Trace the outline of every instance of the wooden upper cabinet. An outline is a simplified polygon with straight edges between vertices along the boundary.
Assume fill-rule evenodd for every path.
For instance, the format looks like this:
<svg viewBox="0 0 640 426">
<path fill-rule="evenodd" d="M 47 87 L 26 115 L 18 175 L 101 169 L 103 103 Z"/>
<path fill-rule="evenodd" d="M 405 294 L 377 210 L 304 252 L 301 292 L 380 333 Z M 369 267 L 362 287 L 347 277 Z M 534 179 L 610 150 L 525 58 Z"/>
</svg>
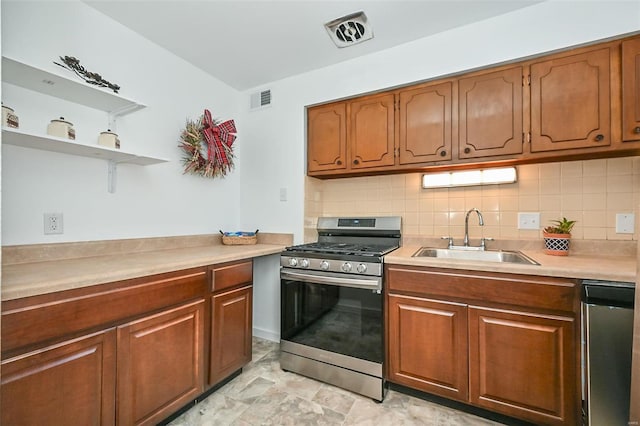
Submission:
<svg viewBox="0 0 640 426">
<path fill-rule="evenodd" d="M 622 42 L 622 115 L 622 128 L 623 140 L 628 141 L 636 141 L 640 140 L 640 38 Z"/>
<path fill-rule="evenodd" d="M 332 104 L 309 108 L 307 112 L 307 120 L 308 132 L 307 136 L 308 150 L 308 172 L 314 172 L 332 170 L 345 170 L 347 163 L 347 141 L 346 118 L 346 103 L 341 102 Z"/>
<path fill-rule="evenodd" d="M 557 58 L 532 64 L 530 69 L 531 91 L 531 152 L 540 152 L 595 147 L 611 146 L 611 117 L 610 70 L 611 48 L 603 48 L 584 53 Z"/>
<path fill-rule="evenodd" d="M 400 164 L 410 164 L 431 162 L 447 160 L 451 160 L 452 138 L 452 82 L 441 83 L 409 90 L 403 90 L 399 92 L 399 160 Z"/>
<path fill-rule="evenodd" d="M 395 147 L 395 111 L 394 107 L 395 97 L 393 93 L 369 96 L 350 102 L 349 128 L 350 168 L 353 170 L 395 165 L 394 153 Z"/>
<path fill-rule="evenodd" d="M 610 41 L 472 72 L 347 100 L 308 109 L 308 172 L 310 176 L 329 177 L 398 173 L 420 170 L 432 166 L 440 170 L 462 168 L 507 161 L 512 164 L 638 155 L 640 139 L 640 36 L 633 36 L 622 40 Z"/>
<path fill-rule="evenodd" d="M 499 71 L 480 74 L 460 79 L 458 103 L 459 113 L 459 158 L 463 159 L 505 155 L 521 154 L 523 142 L 523 90 L 522 67 L 515 67 Z"/>
</svg>

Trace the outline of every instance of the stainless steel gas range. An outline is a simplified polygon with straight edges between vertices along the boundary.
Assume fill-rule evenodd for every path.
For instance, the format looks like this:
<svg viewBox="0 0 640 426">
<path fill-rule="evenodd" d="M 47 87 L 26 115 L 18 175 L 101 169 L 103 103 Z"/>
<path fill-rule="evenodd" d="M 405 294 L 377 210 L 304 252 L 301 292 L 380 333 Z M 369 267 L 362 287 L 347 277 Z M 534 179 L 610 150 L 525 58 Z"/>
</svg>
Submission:
<svg viewBox="0 0 640 426">
<path fill-rule="evenodd" d="M 281 257 L 281 368 L 323 381 L 381 401 L 385 393 L 383 374 L 384 359 L 383 330 L 383 256 L 399 247 L 401 236 L 401 217 L 318 218 L 318 242 L 288 247 Z"/>
</svg>

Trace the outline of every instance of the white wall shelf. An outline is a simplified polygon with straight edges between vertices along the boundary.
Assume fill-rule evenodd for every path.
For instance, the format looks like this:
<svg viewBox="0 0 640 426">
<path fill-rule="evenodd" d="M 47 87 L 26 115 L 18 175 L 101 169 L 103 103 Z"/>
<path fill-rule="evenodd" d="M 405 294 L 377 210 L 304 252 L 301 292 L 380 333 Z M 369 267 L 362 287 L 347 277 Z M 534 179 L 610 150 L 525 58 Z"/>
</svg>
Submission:
<svg viewBox="0 0 640 426">
<path fill-rule="evenodd" d="M 166 162 L 170 160 L 154 157 L 141 155 L 95 144 L 90 144 L 79 141 L 75 141 L 51 136 L 31 133 L 16 129 L 2 127 L 2 143 L 23 147 L 42 150 L 113 161 L 116 163 L 123 163 L 134 164 L 144 166 Z"/>
<path fill-rule="evenodd" d="M 2 56 L 2 81 L 11 84 L 81 105 L 107 112 L 109 119 L 109 128 L 115 129 L 115 118 L 135 112 L 146 106 L 103 88 L 92 85 L 79 79 L 73 80 L 63 75 L 35 67 L 15 59 Z M 124 163 L 144 166 L 170 161 L 165 159 L 142 155 L 92 144 L 23 131 L 16 129 L 2 127 L 2 143 L 6 144 L 35 149 L 86 157 L 103 159 L 108 162 L 108 192 L 115 192 L 117 172 L 117 164 Z M 69 76 L 74 72 L 68 70 Z"/>
<path fill-rule="evenodd" d="M 108 168 L 107 172 L 108 182 L 107 188 L 110 193 L 114 193 L 116 189 L 117 169 L 117 164 L 133 164 L 142 166 L 146 166 L 170 161 L 169 160 L 160 158 L 142 155 L 111 148 L 105 147 L 95 144 L 91 144 L 50 136 L 30 133 L 15 129 L 2 127 L 2 143 L 22 147 L 80 156 L 102 159 L 108 161 Z"/>
<path fill-rule="evenodd" d="M 74 76 L 75 80 L 68 78 L 61 74 L 55 73 L 32 66 L 15 59 L 2 56 L 2 81 L 48 95 L 107 112 L 111 116 L 122 116 L 142 109 L 146 106 L 106 89 L 91 85 Z M 73 71 L 67 71 L 69 75 L 73 75 Z"/>
</svg>

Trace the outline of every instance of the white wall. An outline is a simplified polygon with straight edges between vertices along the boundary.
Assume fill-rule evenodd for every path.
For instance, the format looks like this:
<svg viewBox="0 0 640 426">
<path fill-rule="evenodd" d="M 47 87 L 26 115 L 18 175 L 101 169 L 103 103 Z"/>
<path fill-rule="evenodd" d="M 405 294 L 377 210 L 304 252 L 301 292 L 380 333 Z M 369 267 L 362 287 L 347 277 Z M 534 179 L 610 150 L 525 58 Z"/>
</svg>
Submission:
<svg viewBox="0 0 640 426">
<path fill-rule="evenodd" d="M 196 119 L 207 107 L 215 118 L 235 119 L 239 132 L 236 148 L 237 157 L 241 159 L 249 139 L 244 134 L 244 123 L 240 114 L 238 92 L 84 4 L 76 1 L 54 2 L 24 2 L 2 1 L 2 54 L 59 73 L 73 74 L 53 64 L 62 55 L 76 56 L 88 70 L 99 72 L 104 78 L 121 86 L 120 94 L 146 104 L 147 108 L 119 119 L 117 125 L 123 149 L 169 159 L 168 163 L 144 167 L 129 165 L 118 165 L 117 191 L 113 194 L 107 192 L 107 165 L 105 161 L 8 146 L 2 148 L 2 245 L 212 233 L 219 229 L 236 230 L 239 224 L 239 196 L 242 161 L 238 160 L 236 170 L 223 179 L 208 179 L 182 174 L 181 153 L 178 147 L 179 135 L 187 118 Z M 79 140 L 96 141 L 99 133 L 107 128 L 107 113 L 59 100 L 8 84 L 3 84 L 3 103 L 16 109 L 22 130 L 44 133 L 50 120 L 62 116 L 74 123 Z M 43 216 L 44 212 L 62 212 L 64 216 L 64 235 L 43 235 Z"/>
<path fill-rule="evenodd" d="M 303 241 L 305 154 L 305 106 L 379 90 L 445 75 L 640 30 L 640 3 L 636 1 L 550 1 L 481 22 L 456 29 L 381 52 L 279 81 L 245 92 L 245 97 L 259 89 L 271 88 L 274 107 L 249 114 L 244 132 L 253 142 L 243 161 L 242 186 L 252 189 L 242 193 L 242 225 L 260 224 L 265 228 L 294 233 L 296 242 Z M 288 187 L 288 198 L 286 202 L 279 201 L 279 187 Z"/>
</svg>

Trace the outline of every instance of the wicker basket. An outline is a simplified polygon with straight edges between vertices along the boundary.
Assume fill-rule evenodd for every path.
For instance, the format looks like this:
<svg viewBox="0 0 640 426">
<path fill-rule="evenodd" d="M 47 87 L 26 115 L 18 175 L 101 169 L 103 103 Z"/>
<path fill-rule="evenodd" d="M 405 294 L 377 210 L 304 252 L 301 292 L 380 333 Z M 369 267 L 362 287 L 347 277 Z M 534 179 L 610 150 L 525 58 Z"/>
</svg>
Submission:
<svg viewBox="0 0 640 426">
<path fill-rule="evenodd" d="M 220 231 L 222 235 L 222 243 L 225 245 L 252 245 L 257 243 L 257 232 L 259 231 L 248 233 L 250 232 L 228 232 L 224 233 Z"/>
</svg>

